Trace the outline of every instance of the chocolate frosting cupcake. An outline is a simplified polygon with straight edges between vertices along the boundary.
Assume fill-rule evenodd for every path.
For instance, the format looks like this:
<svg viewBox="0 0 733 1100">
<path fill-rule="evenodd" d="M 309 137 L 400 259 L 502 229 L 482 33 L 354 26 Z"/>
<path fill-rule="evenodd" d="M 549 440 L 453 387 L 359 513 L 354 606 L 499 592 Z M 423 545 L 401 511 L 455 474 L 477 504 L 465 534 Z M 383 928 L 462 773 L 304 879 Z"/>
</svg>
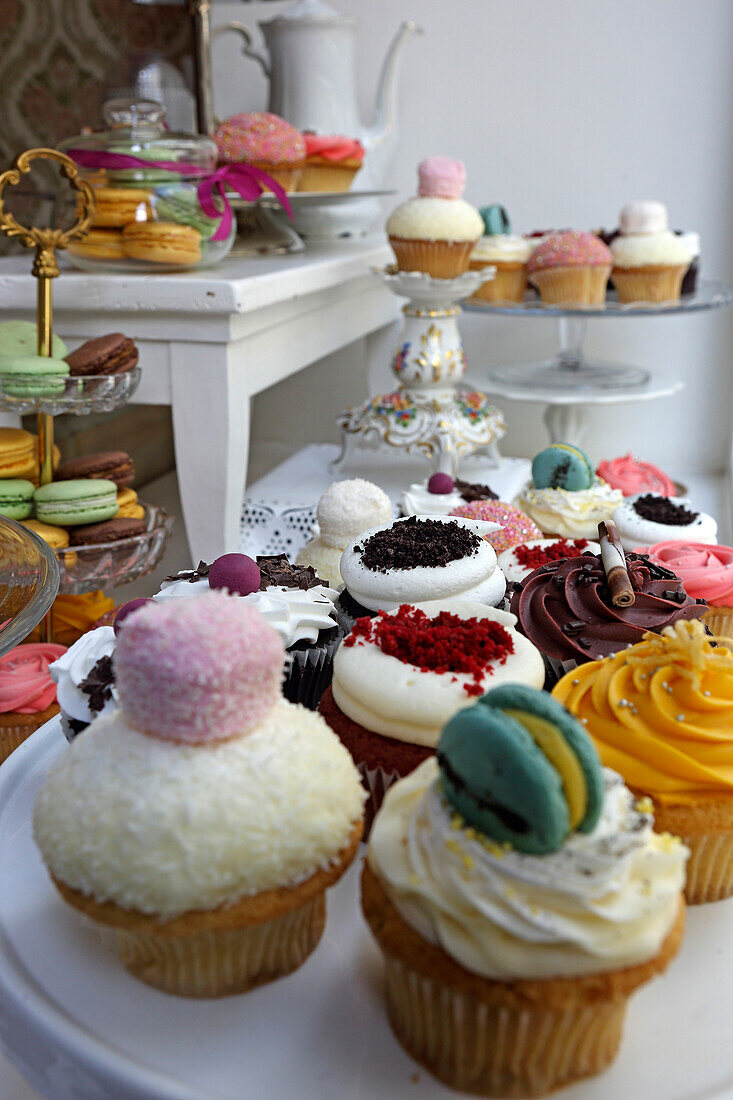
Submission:
<svg viewBox="0 0 733 1100">
<path fill-rule="evenodd" d="M 648 630 L 657 633 L 677 620 L 701 618 L 706 609 L 705 601 L 696 601 L 686 594 L 681 580 L 673 573 L 654 564 L 644 555 L 626 554 L 627 569 L 635 595 L 635 603 L 627 608 L 612 605 L 600 555 L 586 554 L 578 557 L 548 563 L 532 573 L 516 587 L 511 599 L 511 611 L 518 617 L 518 629 L 546 655 L 558 661 L 574 660 L 579 663 L 603 658 L 639 641 Z"/>
</svg>

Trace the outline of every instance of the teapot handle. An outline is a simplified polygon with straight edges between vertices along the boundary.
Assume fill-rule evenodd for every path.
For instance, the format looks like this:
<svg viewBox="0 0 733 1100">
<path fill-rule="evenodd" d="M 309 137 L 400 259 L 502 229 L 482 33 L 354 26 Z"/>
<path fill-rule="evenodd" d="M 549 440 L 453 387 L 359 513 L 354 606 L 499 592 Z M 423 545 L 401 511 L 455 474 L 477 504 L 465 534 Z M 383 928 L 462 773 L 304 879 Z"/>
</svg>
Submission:
<svg viewBox="0 0 733 1100">
<path fill-rule="evenodd" d="M 244 42 L 242 51 L 245 56 L 249 57 L 258 62 L 268 79 L 271 74 L 268 62 L 264 55 L 257 51 L 254 47 L 251 33 L 245 25 L 237 21 L 232 21 L 215 29 L 212 33 L 212 41 L 227 31 L 233 31 L 239 34 L 243 38 Z"/>
</svg>

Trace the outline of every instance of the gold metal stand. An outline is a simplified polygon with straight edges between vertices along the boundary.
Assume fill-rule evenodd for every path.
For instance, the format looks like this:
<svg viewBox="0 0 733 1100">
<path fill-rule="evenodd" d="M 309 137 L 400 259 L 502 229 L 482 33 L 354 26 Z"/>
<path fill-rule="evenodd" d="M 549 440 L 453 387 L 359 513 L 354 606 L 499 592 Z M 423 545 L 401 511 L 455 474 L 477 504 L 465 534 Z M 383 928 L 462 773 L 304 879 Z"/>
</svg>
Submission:
<svg viewBox="0 0 733 1100">
<path fill-rule="evenodd" d="M 16 157 L 11 168 L 0 174 L 0 230 L 8 236 L 19 238 L 26 247 L 36 249 L 32 273 L 38 279 L 37 308 L 38 356 L 50 357 L 52 349 L 52 281 L 59 273 L 55 250 L 66 248 L 69 242 L 85 235 L 88 231 L 95 208 L 93 191 L 87 182 L 80 178 L 78 168 L 69 157 L 53 149 L 39 148 L 25 151 Z M 49 160 L 59 163 L 61 174 L 80 197 L 75 222 L 67 229 L 22 226 L 5 207 L 4 192 L 6 186 L 18 186 L 23 175 L 29 174 L 33 160 Z M 52 456 L 53 450 L 53 416 L 38 412 L 38 428 L 40 485 L 48 484 L 53 478 Z M 47 641 L 52 639 L 52 612 L 48 612 L 41 631 Z"/>
</svg>

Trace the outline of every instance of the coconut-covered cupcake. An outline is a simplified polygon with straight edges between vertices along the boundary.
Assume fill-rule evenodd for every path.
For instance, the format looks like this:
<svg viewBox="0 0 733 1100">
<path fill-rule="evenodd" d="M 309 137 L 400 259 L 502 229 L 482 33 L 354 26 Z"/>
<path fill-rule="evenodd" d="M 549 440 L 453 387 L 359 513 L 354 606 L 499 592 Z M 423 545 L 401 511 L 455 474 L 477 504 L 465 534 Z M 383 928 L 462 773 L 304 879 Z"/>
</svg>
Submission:
<svg viewBox="0 0 733 1100">
<path fill-rule="evenodd" d="M 296 564 L 310 566 L 332 587 L 337 588 L 343 584 L 339 568 L 341 556 L 349 542 L 367 529 L 389 522 L 393 514 L 392 504 L 386 493 L 376 485 L 364 479 L 352 479 L 334 482 L 319 500 L 316 511 L 318 531 L 296 555 Z"/>
<path fill-rule="evenodd" d="M 51 677 L 50 666 L 66 652 L 66 646 L 49 643 L 27 643 L 15 647 L 0 658 L 0 763 L 5 759 L 38 728 L 59 712 L 56 696 L 56 686 Z"/>
<path fill-rule="evenodd" d="M 498 525 L 448 517 L 417 518 L 413 516 L 367 531 L 344 550 L 340 567 L 346 590 L 339 596 L 336 609 L 339 620 L 348 633 L 357 618 L 395 609 L 404 603 L 438 602 L 448 599 L 468 599 L 496 607 L 503 599 L 506 586 L 504 577 L 497 565 L 495 550 L 480 536 L 498 530 Z"/>
<path fill-rule="evenodd" d="M 580 666 L 557 683 L 552 693 L 582 721 L 605 763 L 620 772 L 633 792 L 651 798 L 658 830 L 666 830 L 684 838 L 691 851 L 685 897 L 690 904 L 718 900 L 733 895 L 733 652 L 723 643 L 715 645 L 699 622 L 677 622 L 658 635 L 648 634 L 639 643 L 606 660 Z"/>
<path fill-rule="evenodd" d="M 654 834 L 652 813 L 639 804 L 618 775 L 604 768 L 583 726 L 549 695 L 516 684 L 490 690 L 478 703 L 457 713 L 444 728 L 436 755 L 391 788 L 373 825 L 362 883 L 362 910 L 385 957 L 387 1006 L 391 1028 L 408 1053 L 444 1083 L 461 1091 L 490 1096 L 538 1096 L 605 1069 L 618 1051 L 629 994 L 664 969 L 680 947 L 684 924 L 683 884 L 686 849 L 676 838 Z"/>
<path fill-rule="evenodd" d="M 342 635 L 337 623 L 334 604 L 339 594 L 317 576 L 312 566 L 292 565 L 285 555 L 258 556 L 256 561 L 244 554 L 226 554 L 209 565 L 201 561 L 195 570 L 184 571 L 165 580 L 153 598 L 157 602 L 191 598 L 212 590 L 224 590 L 241 597 L 261 614 L 278 633 L 287 651 L 283 689 L 286 698 L 314 709 L 331 679 L 333 657 Z"/>
<path fill-rule="evenodd" d="M 127 969 L 142 981 L 178 995 L 208 997 L 241 992 L 296 969 L 317 946 L 325 922 L 325 889 L 338 879 L 355 856 L 362 829 L 363 788 L 348 753 L 320 717 L 281 698 L 283 647 L 275 630 L 244 601 L 215 591 L 195 600 L 147 605 L 131 614 L 120 632 L 114 660 L 121 710 L 96 720 L 52 769 L 39 794 L 34 811 L 34 834 L 54 883 L 66 901 L 96 922 L 115 929 L 118 953 Z"/>
<path fill-rule="evenodd" d="M 696 246 L 699 253 L 699 241 L 693 242 L 692 235 L 677 235 L 668 228 L 667 210 L 662 203 L 655 201 L 637 201 L 629 204 L 622 209 L 620 216 L 620 233 L 611 244 L 613 267 L 612 276 L 620 301 L 625 303 L 638 301 L 661 302 L 679 300 L 683 279 L 693 259 Z"/>
<path fill-rule="evenodd" d="M 539 539 L 517 544 L 499 554 L 498 563 L 505 575 L 508 586 L 520 583 L 533 572 L 548 563 L 581 556 L 586 553 L 598 554 L 600 550 L 599 544 L 586 539 L 567 540 L 563 539 Z"/>
<path fill-rule="evenodd" d="M 669 497 L 647 492 L 627 499 L 614 510 L 612 518 L 618 529 L 624 548 L 630 550 L 640 546 L 667 540 L 687 540 L 712 544 L 717 544 L 717 522 L 711 515 L 691 509 L 688 498 Z"/>
<path fill-rule="evenodd" d="M 442 157 L 432 157 L 420 163 L 418 170 L 419 182 L 418 195 L 397 207 L 387 220 L 386 229 L 399 269 L 409 271 L 421 271 L 437 278 L 453 278 L 467 270 L 471 253 L 483 231 L 483 222 L 477 210 L 462 198 L 465 182 L 465 169 L 463 163 Z"/>
<path fill-rule="evenodd" d="M 543 301 L 552 304 L 587 305 L 598 305 L 605 301 L 606 287 L 611 269 L 611 253 L 608 248 L 596 235 L 573 230 L 548 237 L 539 244 L 530 255 L 527 265 L 529 280 L 538 290 Z"/>
<path fill-rule="evenodd" d="M 580 447 L 564 443 L 553 444 L 536 455 L 532 464 L 532 481 L 520 493 L 517 502 L 521 508 L 538 526 L 545 535 L 569 539 L 596 538 L 599 523 L 611 519 L 614 511 L 623 501 L 623 494 L 596 476 L 591 460 Z"/>
<path fill-rule="evenodd" d="M 516 620 L 508 613 L 470 600 L 445 601 L 440 604 L 403 605 L 397 610 L 358 620 L 335 656 L 333 685 L 325 694 L 318 708 L 353 756 L 368 791 L 365 835 L 388 787 L 432 755 L 443 727 L 454 713 L 472 703 L 479 694 L 500 683 L 517 682 L 541 688 L 545 675 L 543 660 L 536 648 L 514 629 Z"/>
<path fill-rule="evenodd" d="M 498 500 L 497 495 L 488 485 L 464 481 L 442 472 L 437 472 L 424 482 L 411 484 L 408 490 L 402 493 L 400 507 L 403 516 L 448 515 L 456 508 L 473 501 Z"/>
</svg>

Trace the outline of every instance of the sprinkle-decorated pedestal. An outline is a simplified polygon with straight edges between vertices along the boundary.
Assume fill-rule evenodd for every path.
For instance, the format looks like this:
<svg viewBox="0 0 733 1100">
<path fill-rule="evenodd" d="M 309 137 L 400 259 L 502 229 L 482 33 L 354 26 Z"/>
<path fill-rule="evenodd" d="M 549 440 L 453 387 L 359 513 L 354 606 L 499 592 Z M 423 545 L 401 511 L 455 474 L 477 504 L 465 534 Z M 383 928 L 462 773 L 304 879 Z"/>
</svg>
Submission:
<svg viewBox="0 0 733 1100">
<path fill-rule="evenodd" d="M 343 465 L 356 447 L 394 448 L 423 454 L 435 470 L 455 475 L 462 458 L 478 451 L 499 462 L 498 441 L 506 430 L 502 414 L 483 392 L 465 390 L 459 386 L 467 364 L 456 320 L 462 311 L 457 302 L 475 293 L 476 289 L 494 275 L 494 268 L 488 266 L 481 271 L 469 271 L 453 279 L 436 279 L 420 272 L 403 272 L 390 268 L 373 270 L 395 294 L 410 300 L 403 308 L 404 329 L 390 366 L 400 386 L 396 392 L 374 396 L 358 407 L 346 410 L 336 418 L 342 433 L 342 450 L 334 466 Z"/>
</svg>

